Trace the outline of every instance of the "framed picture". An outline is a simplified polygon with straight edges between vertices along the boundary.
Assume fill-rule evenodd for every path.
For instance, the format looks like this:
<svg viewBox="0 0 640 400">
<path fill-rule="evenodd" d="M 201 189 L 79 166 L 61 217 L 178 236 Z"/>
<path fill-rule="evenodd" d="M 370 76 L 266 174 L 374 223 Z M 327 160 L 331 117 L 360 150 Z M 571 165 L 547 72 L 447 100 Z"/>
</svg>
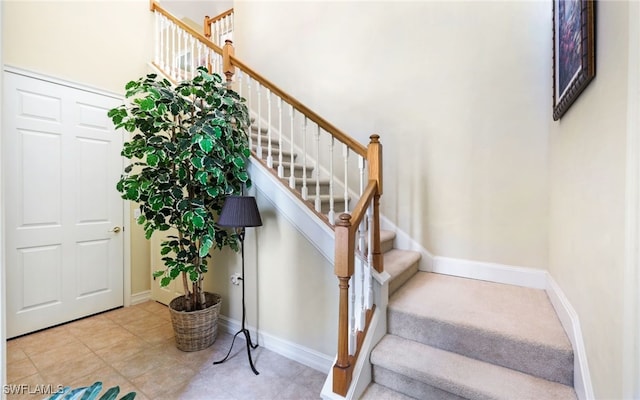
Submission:
<svg viewBox="0 0 640 400">
<path fill-rule="evenodd" d="M 559 120 L 595 76 L 595 0 L 553 0 L 553 100 L 553 120 Z"/>
</svg>

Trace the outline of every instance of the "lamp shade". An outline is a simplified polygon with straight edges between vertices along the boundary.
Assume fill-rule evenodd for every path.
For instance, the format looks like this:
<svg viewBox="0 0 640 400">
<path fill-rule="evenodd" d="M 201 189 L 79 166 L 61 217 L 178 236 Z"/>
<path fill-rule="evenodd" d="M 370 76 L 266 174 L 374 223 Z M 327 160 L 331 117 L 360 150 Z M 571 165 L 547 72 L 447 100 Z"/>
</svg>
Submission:
<svg viewBox="0 0 640 400">
<path fill-rule="evenodd" d="M 227 196 L 218 220 L 218 225 L 226 227 L 253 227 L 262 225 L 262 221 L 256 202 L 255 197 L 249 196 Z"/>
</svg>

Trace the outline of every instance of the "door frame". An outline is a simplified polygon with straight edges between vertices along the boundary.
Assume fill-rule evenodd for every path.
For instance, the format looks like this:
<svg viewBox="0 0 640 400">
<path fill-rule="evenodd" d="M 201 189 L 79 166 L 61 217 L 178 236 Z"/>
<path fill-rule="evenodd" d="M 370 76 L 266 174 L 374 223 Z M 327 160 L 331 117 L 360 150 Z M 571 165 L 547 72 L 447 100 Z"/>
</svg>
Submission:
<svg viewBox="0 0 640 400">
<path fill-rule="evenodd" d="M 5 278 L 6 274 L 5 227 L 5 179 L 3 173 L 3 159 L 0 155 L 0 184 L 2 191 L 0 198 L 0 324 L 0 364 L 1 368 L 0 379 L 0 386 L 7 384 L 6 369 L 6 293 Z M 0 64 L 2 68 L 0 76 L 0 102 L 4 102 L 3 82 L 5 73 L 12 73 L 49 82 L 67 87 L 117 99 L 124 102 L 123 96 L 118 94 L 86 85 L 54 77 L 20 68 L 2 64 L 1 51 L 0 52 Z M 130 209 L 128 201 L 122 200 L 123 216 L 122 224 L 123 228 L 123 303 L 125 307 L 131 305 L 131 242 Z M 0 135 L 0 154 L 2 154 L 3 144 L 2 135 Z M 0 113 L 0 127 L 2 127 L 2 113 Z M 122 169 L 125 165 L 125 159 L 122 157 Z M 0 2 L 0 18 L 2 6 Z"/>
</svg>

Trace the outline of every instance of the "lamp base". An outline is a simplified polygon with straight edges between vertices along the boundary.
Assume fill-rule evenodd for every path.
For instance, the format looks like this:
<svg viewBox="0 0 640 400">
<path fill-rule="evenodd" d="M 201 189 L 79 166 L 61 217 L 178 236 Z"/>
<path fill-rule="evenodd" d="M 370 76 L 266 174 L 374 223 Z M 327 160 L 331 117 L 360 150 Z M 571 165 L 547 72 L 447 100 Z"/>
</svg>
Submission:
<svg viewBox="0 0 640 400">
<path fill-rule="evenodd" d="M 228 358 L 231 352 L 236 339 L 239 334 L 242 333 L 244 334 L 246 342 L 247 354 L 252 371 L 257 375 L 259 375 L 259 373 L 254 366 L 250 350 L 258 347 L 258 344 L 254 344 L 252 343 L 249 330 L 244 327 L 237 332 L 235 334 L 230 348 L 226 356 L 221 360 L 213 362 L 214 365 L 220 364 L 225 362 Z"/>
</svg>

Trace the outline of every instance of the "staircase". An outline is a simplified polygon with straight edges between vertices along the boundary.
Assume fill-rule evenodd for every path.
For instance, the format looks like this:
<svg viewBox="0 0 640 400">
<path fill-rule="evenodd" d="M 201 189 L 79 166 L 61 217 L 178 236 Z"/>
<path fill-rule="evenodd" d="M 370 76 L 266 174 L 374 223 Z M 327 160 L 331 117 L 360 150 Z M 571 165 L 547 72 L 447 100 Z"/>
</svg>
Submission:
<svg viewBox="0 0 640 400">
<path fill-rule="evenodd" d="M 569 399 L 577 399 L 573 386 L 573 353 L 571 345 L 544 291 L 418 271 L 419 253 L 393 248 L 395 233 L 381 230 L 381 245 L 384 256 L 385 271 L 390 274 L 388 314 L 388 332 L 372 351 L 373 379 L 362 399 Z M 325 197 L 328 184 L 326 180 L 320 185 L 323 210 L 328 210 Z M 309 204 L 313 207 L 316 186 L 314 180 L 309 185 Z M 272 141 L 272 154 L 278 154 L 281 145 L 276 141 Z M 302 164 L 295 162 L 293 168 L 302 171 Z M 253 142 L 255 151 L 257 135 L 254 128 Z M 266 153 L 263 147 L 263 163 L 266 167 Z M 271 170 L 276 175 L 277 163 Z M 309 166 L 306 173 L 311 174 L 313 170 Z"/>
<path fill-rule="evenodd" d="M 520 287 L 423 272 L 417 272 L 390 296 L 388 308 L 388 332 L 372 351 L 373 381 L 361 398 L 368 399 L 577 399 L 573 387 L 573 353 L 571 345 L 544 291 Z"/>
<path fill-rule="evenodd" d="M 338 355 L 331 373 L 332 389 L 322 395 L 328 398 L 341 399 L 350 389 L 364 391 L 363 399 L 577 399 L 573 384 L 573 354 L 572 347 L 544 291 L 418 271 L 420 253 L 394 248 L 395 232 L 379 230 L 378 200 L 382 190 L 381 148 L 375 134 L 367 148 L 345 136 L 324 120 L 262 78 L 234 57 L 231 45 L 223 49 L 207 48 L 205 58 L 230 78 L 238 68 L 235 84 L 241 94 L 248 97 L 254 120 L 249 134 L 254 157 L 318 217 L 317 223 L 334 230 L 336 246 L 335 272 L 340 284 L 340 309 Z M 366 357 L 367 351 L 358 353 L 376 303 L 368 305 L 373 287 L 379 289 L 376 295 L 384 294 L 379 310 L 386 310 L 387 332 L 376 330 L 375 338 L 382 337 L 370 353 L 372 382 L 367 386 L 351 385 L 353 369 L 357 356 Z M 344 171 L 350 163 L 348 156 L 353 155 L 359 171 L 360 200 L 349 197 L 358 190 L 348 186 L 348 173 L 336 179 L 333 164 L 319 168 L 322 149 L 329 152 L 329 159 L 344 146 Z M 170 43 L 168 34 L 183 29 L 206 45 L 207 39 L 183 26 L 154 2 L 152 7 L 163 15 L 158 23 L 160 42 Z M 292 153 L 306 148 L 306 140 L 315 141 L 315 155 L 307 150 L 311 164 L 304 163 L 307 157 Z M 289 135 L 283 136 L 282 109 L 291 108 Z M 386 283 L 373 284 L 372 274 L 389 275 L 387 304 Z M 350 284 L 354 289 L 360 281 L 358 302 L 346 291 Z M 337 217 L 346 209 L 354 219 L 351 224 Z M 294 140 L 294 133 L 301 126 L 302 146 Z M 330 145 L 321 144 L 321 134 L 330 133 Z M 268 94 L 266 107 L 261 101 L 260 88 Z M 169 63 L 157 58 L 154 64 L 161 69 Z M 272 94 L 279 96 L 278 111 L 274 111 L 277 100 L 271 103 Z M 356 342 L 357 346 L 354 353 L 347 342 Z M 307 118 L 311 123 L 311 133 L 307 134 Z M 368 321 L 358 327 L 357 318 Z M 366 309 L 356 317 L 353 310 Z M 354 252 L 359 260 L 353 265 Z"/>
</svg>

